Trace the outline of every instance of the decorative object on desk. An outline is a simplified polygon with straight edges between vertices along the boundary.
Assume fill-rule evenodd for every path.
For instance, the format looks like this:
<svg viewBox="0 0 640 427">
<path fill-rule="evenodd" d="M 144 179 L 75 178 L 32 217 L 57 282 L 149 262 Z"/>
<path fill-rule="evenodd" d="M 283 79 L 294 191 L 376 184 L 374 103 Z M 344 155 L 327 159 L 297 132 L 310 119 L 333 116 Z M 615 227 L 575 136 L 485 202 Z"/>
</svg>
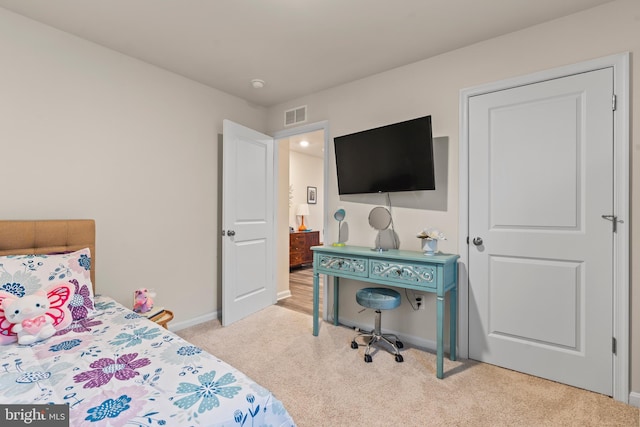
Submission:
<svg viewBox="0 0 640 427">
<path fill-rule="evenodd" d="M 149 312 L 154 307 L 153 299 L 156 295 L 155 293 L 146 288 L 142 288 L 134 291 L 134 298 L 133 311 L 139 314 L 143 314 Z"/>
<path fill-rule="evenodd" d="M 315 187 L 308 186 L 307 189 L 307 203 L 310 204 L 316 204 L 317 202 L 317 188 Z"/>
<path fill-rule="evenodd" d="M 346 213 L 344 209 L 340 208 L 339 207 L 334 214 L 334 219 L 338 221 L 339 223 L 338 236 L 338 241 L 332 244 L 334 246 L 345 246 L 345 242 L 342 237 L 342 223 L 345 217 Z"/>
<path fill-rule="evenodd" d="M 389 249 L 396 249 L 399 247 L 399 243 L 397 235 L 393 229 L 388 230 L 392 223 L 392 216 L 388 209 L 384 207 L 379 206 L 372 209 L 369 214 L 369 222 L 370 226 L 378 231 L 375 242 L 375 246 L 372 250 L 379 251 L 385 251 Z"/>
<path fill-rule="evenodd" d="M 304 223 L 304 216 L 308 216 L 310 215 L 309 211 L 309 207 L 308 204 L 299 204 L 296 211 L 296 215 L 301 217 L 301 224 L 298 229 L 298 231 L 303 231 L 307 230 L 307 229 Z"/>
<path fill-rule="evenodd" d="M 438 250 L 438 240 L 446 240 L 445 235 L 440 231 L 434 228 L 429 228 L 420 232 L 417 236 L 421 241 L 422 250 L 424 251 L 425 255 L 430 256 L 434 255 Z"/>
</svg>

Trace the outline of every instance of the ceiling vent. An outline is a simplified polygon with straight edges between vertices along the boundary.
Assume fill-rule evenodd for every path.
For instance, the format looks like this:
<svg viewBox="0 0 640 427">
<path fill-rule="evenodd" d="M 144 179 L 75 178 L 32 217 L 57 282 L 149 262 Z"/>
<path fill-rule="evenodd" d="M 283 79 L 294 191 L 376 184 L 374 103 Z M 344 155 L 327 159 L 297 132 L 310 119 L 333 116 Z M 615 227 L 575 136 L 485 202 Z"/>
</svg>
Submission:
<svg viewBox="0 0 640 427">
<path fill-rule="evenodd" d="M 307 119 L 307 106 L 297 107 L 293 109 L 285 111 L 285 118 L 284 122 L 285 126 L 288 126 L 296 124 L 305 122 Z"/>
</svg>

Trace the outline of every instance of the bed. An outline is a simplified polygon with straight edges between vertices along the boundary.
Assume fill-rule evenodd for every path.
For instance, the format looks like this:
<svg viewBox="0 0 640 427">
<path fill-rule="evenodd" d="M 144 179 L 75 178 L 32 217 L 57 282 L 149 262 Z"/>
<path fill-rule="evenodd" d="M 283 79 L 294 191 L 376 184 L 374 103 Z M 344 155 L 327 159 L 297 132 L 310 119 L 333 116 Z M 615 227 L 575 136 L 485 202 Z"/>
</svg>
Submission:
<svg viewBox="0 0 640 427">
<path fill-rule="evenodd" d="M 70 323 L 45 340 L 27 345 L 11 342 L 14 338 L 5 319 L 0 331 L 5 342 L 0 348 L 0 403 L 22 405 L 67 404 L 70 426 L 293 426 L 294 422 L 280 401 L 267 390 L 236 369 L 153 322 L 137 314 L 105 295 L 95 295 L 95 224 L 93 220 L 52 220 L 48 221 L 0 221 L 0 289 L 3 293 L 28 294 L 52 281 L 63 281 L 74 285 L 66 307 L 72 315 Z"/>
</svg>

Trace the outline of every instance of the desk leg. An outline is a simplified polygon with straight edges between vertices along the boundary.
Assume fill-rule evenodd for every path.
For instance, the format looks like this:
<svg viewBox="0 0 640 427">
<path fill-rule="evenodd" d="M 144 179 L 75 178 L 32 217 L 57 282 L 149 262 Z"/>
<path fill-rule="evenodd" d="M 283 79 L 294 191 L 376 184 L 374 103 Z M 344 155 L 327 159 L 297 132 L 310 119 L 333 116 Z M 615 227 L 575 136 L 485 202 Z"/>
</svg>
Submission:
<svg viewBox="0 0 640 427">
<path fill-rule="evenodd" d="M 333 303 L 334 305 L 334 325 L 337 326 L 339 325 L 339 277 L 334 277 L 334 299 Z"/>
<path fill-rule="evenodd" d="M 443 341 L 444 325 L 443 327 L 444 319 L 444 296 L 437 296 L 436 300 L 437 310 L 437 378 L 442 380 L 443 376 Z"/>
<path fill-rule="evenodd" d="M 455 361 L 457 358 L 456 352 L 457 354 L 457 288 L 454 287 L 450 292 L 450 360 Z"/>
<path fill-rule="evenodd" d="M 316 271 L 313 274 L 313 335 L 318 337 L 319 329 L 318 319 L 319 315 L 319 275 Z"/>
</svg>

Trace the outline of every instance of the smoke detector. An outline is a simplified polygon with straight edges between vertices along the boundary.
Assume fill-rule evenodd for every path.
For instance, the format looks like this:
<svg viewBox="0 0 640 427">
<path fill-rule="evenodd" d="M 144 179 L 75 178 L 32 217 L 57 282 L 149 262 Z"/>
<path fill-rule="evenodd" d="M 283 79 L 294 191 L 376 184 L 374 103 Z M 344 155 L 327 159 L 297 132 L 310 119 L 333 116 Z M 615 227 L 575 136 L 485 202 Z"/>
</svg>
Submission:
<svg viewBox="0 0 640 427">
<path fill-rule="evenodd" d="M 251 86 L 255 89 L 259 89 L 264 87 L 265 85 L 265 81 L 261 79 L 252 79 L 250 82 Z"/>
</svg>

